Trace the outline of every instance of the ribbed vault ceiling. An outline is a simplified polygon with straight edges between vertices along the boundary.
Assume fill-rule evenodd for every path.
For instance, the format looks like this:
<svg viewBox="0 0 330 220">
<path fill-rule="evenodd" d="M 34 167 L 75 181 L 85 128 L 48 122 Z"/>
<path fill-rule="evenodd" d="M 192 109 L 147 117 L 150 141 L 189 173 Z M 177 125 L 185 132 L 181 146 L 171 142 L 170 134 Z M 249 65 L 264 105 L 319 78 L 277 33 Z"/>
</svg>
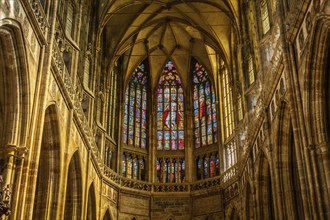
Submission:
<svg viewBox="0 0 330 220">
<path fill-rule="evenodd" d="M 151 77 L 152 84 L 156 84 L 166 62 L 169 59 L 173 60 L 183 81 L 187 80 L 191 57 L 193 56 L 207 68 L 211 74 L 216 70 L 216 54 L 220 54 L 225 60 L 230 60 L 231 56 L 230 47 L 237 28 L 237 15 L 238 5 L 237 0 L 179 0 L 173 1 L 169 0 L 153 1 L 149 0 L 143 1 L 117 0 L 109 3 L 100 29 L 106 32 L 107 40 L 109 40 L 108 54 L 112 57 L 114 62 L 119 56 L 124 56 L 126 77 L 128 77 L 134 70 L 144 59 L 148 58 L 150 67 Z"/>
</svg>

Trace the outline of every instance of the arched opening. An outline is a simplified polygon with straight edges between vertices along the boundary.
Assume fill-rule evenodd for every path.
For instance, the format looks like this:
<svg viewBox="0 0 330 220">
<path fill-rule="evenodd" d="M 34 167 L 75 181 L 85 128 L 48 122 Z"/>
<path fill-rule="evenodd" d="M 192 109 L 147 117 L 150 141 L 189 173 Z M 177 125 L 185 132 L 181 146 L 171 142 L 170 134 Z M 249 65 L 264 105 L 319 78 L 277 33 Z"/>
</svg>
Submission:
<svg viewBox="0 0 330 220">
<path fill-rule="evenodd" d="M 14 161 L 12 157 L 8 157 L 9 152 L 11 154 L 9 147 L 14 146 L 26 146 L 25 142 L 26 138 L 26 131 L 28 124 L 29 111 L 28 106 L 29 101 L 28 76 L 27 59 L 24 47 L 24 42 L 20 26 L 11 20 L 3 19 L 0 24 L 0 104 L 0 146 L 3 148 L 8 148 L 9 151 L 3 149 L 0 153 L 0 172 L 3 176 L 4 182 L 13 184 L 9 182 L 14 179 L 12 170 Z M 9 58 L 13 62 L 8 62 Z"/>
<path fill-rule="evenodd" d="M 274 212 L 275 213 L 273 197 L 272 182 L 270 167 L 268 162 L 264 156 L 261 161 L 261 164 L 259 178 L 259 191 L 260 189 L 259 197 L 260 215 L 260 219 L 265 219 L 274 220 L 275 218 Z"/>
<path fill-rule="evenodd" d="M 302 201 L 302 194 L 300 185 L 298 168 L 296 146 L 295 146 L 293 130 L 292 125 L 290 126 L 289 141 L 289 150 L 292 151 L 288 154 L 290 155 L 289 162 L 289 177 L 292 189 L 292 193 L 293 209 L 296 214 L 298 219 L 305 219 L 304 217 L 304 213 Z"/>
<path fill-rule="evenodd" d="M 51 106 L 46 109 L 42 139 L 37 178 L 37 184 L 34 202 L 33 219 L 56 219 L 56 214 L 59 184 L 60 166 L 60 138 L 58 126 L 57 116 L 55 106 Z"/>
<path fill-rule="evenodd" d="M 330 92 L 329 88 L 330 84 L 330 43 L 328 46 L 326 58 L 325 63 L 326 61 L 325 75 L 324 90 L 324 94 L 325 112 L 325 122 L 327 137 L 329 141 L 330 138 L 330 99 Z"/>
<path fill-rule="evenodd" d="M 94 184 L 91 184 L 90 189 L 89 187 L 88 198 L 87 211 L 87 215 L 86 219 L 89 220 L 95 220 L 96 218 L 96 200 L 95 195 Z"/>
<path fill-rule="evenodd" d="M 234 208 L 231 212 L 230 216 L 230 220 L 239 220 L 239 217 L 237 213 L 237 210 Z"/>
<path fill-rule="evenodd" d="M 66 199 L 65 204 L 64 219 L 67 220 L 81 219 L 82 207 L 82 183 L 81 170 L 79 156 L 77 152 L 73 155 L 73 156 L 70 162 L 68 172 L 67 180 Z"/>
<path fill-rule="evenodd" d="M 109 210 L 107 210 L 103 218 L 103 220 L 111 220 L 111 216 Z"/>
<path fill-rule="evenodd" d="M 0 20 L 0 144 L 1 148 L 0 153 L 0 172 L 3 178 L 3 187 L 9 186 L 11 194 L 10 204 L 8 203 L 12 211 L 11 218 L 15 219 L 18 213 L 22 201 L 18 201 L 17 197 L 20 190 L 26 186 L 21 184 L 21 168 L 22 164 L 20 159 L 13 156 L 19 152 L 14 150 L 24 150 L 28 136 L 27 129 L 29 126 L 29 99 L 30 95 L 29 88 L 29 77 L 28 64 L 23 35 L 20 24 L 13 19 L 4 18 Z"/>
<path fill-rule="evenodd" d="M 254 206 L 253 193 L 250 185 L 248 182 L 246 192 L 246 207 L 245 205 L 246 211 L 246 219 L 254 219 L 254 209 L 253 211 Z"/>
</svg>

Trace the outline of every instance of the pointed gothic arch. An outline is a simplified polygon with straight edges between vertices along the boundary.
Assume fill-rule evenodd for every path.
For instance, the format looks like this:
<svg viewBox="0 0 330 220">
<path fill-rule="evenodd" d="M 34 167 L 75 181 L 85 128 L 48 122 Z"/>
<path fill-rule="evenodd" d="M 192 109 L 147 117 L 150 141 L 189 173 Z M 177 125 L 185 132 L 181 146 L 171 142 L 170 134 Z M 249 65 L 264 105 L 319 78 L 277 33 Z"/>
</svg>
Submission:
<svg viewBox="0 0 330 220">
<path fill-rule="evenodd" d="M 88 193 L 87 210 L 86 220 L 92 220 L 96 219 L 97 210 L 96 209 L 96 198 L 95 187 L 94 183 L 92 183 L 89 188 Z"/>
<path fill-rule="evenodd" d="M 315 197 L 319 205 L 313 206 L 312 204 L 310 213 L 318 218 L 325 218 L 329 217 L 330 210 L 329 206 L 324 205 L 328 201 L 330 189 L 330 174 L 328 170 L 330 166 L 330 149 L 329 145 L 330 137 L 330 125 L 329 121 L 330 109 L 330 104 L 329 100 L 330 94 L 329 90 L 330 80 L 329 74 L 330 60 L 330 20 L 328 16 L 320 16 L 316 17 L 310 32 L 310 43 L 308 46 L 306 56 L 306 71 L 304 76 L 304 81 L 308 82 L 304 86 L 303 101 L 303 112 L 305 119 L 306 137 L 303 137 L 307 142 L 305 147 L 311 147 L 311 151 L 315 152 L 315 156 L 308 155 L 307 164 L 316 164 L 311 168 L 307 166 L 306 170 L 313 169 L 312 174 L 308 179 L 308 185 L 312 187 L 309 193 L 310 195 L 309 201 L 313 202 Z M 325 184 L 320 183 L 320 180 L 324 180 Z"/>
<path fill-rule="evenodd" d="M 27 53 L 25 45 L 25 41 L 22 28 L 20 23 L 13 19 L 4 18 L 0 20 L 0 96 L 0 144 L 1 148 L 0 157 L 0 173 L 3 174 L 3 179 L 5 183 L 12 184 L 12 197 L 16 197 L 26 185 L 22 186 L 19 182 L 20 178 L 14 170 L 16 163 L 20 161 L 9 155 L 15 155 L 22 156 L 27 148 L 26 144 L 28 136 L 27 134 L 30 122 L 30 88 L 30 78 Z M 22 214 L 20 207 L 22 201 L 13 200 L 11 203 L 12 212 L 11 216 L 13 219 Z M 32 214 L 32 209 L 33 201 L 30 209 Z M 34 184 L 31 188 L 32 191 Z M 35 173 L 31 175 L 37 175 Z"/>
<path fill-rule="evenodd" d="M 136 68 L 132 74 L 127 86 L 124 99 L 125 99 L 124 108 L 123 131 L 123 140 L 125 144 L 144 149 L 148 148 L 147 147 L 148 119 L 148 99 L 150 99 L 148 93 L 149 81 L 149 68 L 147 60 L 145 60 Z"/>
<path fill-rule="evenodd" d="M 259 165 L 259 170 L 257 174 L 257 181 L 258 187 L 257 191 L 259 212 L 259 218 L 261 219 L 265 219 L 274 220 L 275 218 L 275 213 L 274 200 L 273 202 L 274 197 L 272 180 L 271 175 L 270 166 L 268 161 L 264 155 L 262 154 L 260 158 Z"/>
<path fill-rule="evenodd" d="M 68 167 L 67 177 L 66 190 L 66 197 L 65 201 L 64 218 L 65 220 L 76 219 L 80 219 L 82 214 L 82 177 L 80 161 L 79 153 L 75 152 L 71 158 L 70 163 Z"/>
<path fill-rule="evenodd" d="M 254 219 L 254 202 L 253 189 L 249 181 L 247 181 L 245 196 L 245 205 L 246 215 L 245 213 L 246 219 Z"/>
<path fill-rule="evenodd" d="M 23 34 L 19 23 L 14 20 L 8 19 L 4 19 L 0 21 L 0 47 L 1 51 L 0 56 L 0 77 L 1 87 L 0 94 L 1 124 L 0 131 L 1 137 L 0 141 L 1 146 L 26 146 L 27 129 L 28 127 L 29 110 L 28 106 L 30 98 L 29 95 L 29 73 L 28 64 Z M 6 62 L 6 58 L 9 58 L 15 62 Z"/>
<path fill-rule="evenodd" d="M 191 66 L 193 90 L 193 100 L 194 122 L 194 136 L 195 148 L 207 146 L 214 144 L 218 142 L 218 132 L 217 117 L 216 96 L 213 81 L 205 67 L 198 61 L 192 57 Z"/>
<path fill-rule="evenodd" d="M 109 209 L 107 209 L 103 217 L 103 220 L 111 220 L 111 215 Z"/>
<path fill-rule="evenodd" d="M 231 211 L 231 213 L 229 219 L 232 220 L 239 220 L 239 215 L 237 209 L 234 207 Z"/>
<path fill-rule="evenodd" d="M 57 215 L 59 184 L 61 162 L 60 145 L 60 132 L 58 122 L 58 117 L 55 105 L 51 105 L 46 109 L 45 114 L 44 124 L 42 136 L 41 146 L 41 150 L 39 158 L 38 172 L 37 177 L 37 184 L 35 192 L 34 204 L 33 213 L 33 219 L 56 219 Z"/>
</svg>

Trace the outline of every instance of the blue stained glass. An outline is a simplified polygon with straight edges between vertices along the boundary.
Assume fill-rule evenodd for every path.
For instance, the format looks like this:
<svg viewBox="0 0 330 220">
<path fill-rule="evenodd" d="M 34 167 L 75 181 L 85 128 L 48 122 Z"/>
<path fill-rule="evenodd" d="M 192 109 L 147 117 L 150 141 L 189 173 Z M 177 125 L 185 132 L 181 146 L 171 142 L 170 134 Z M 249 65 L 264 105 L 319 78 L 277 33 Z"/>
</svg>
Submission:
<svg viewBox="0 0 330 220">
<path fill-rule="evenodd" d="M 136 147 L 146 148 L 146 136 L 147 122 L 146 124 L 147 114 L 147 87 L 148 79 L 146 71 L 146 64 L 142 62 L 135 70 L 132 75 L 128 86 L 125 93 L 125 107 L 124 124 L 126 123 L 128 125 L 123 126 L 124 143 L 130 144 Z"/>
<path fill-rule="evenodd" d="M 195 99 L 194 102 L 194 109 L 198 109 L 199 105 L 198 104 L 198 99 Z"/>
<path fill-rule="evenodd" d="M 194 115 L 199 117 L 199 110 L 197 109 L 195 110 L 194 111 Z"/>
<path fill-rule="evenodd" d="M 210 80 L 208 74 L 203 66 L 196 61 L 192 61 L 196 63 L 192 71 L 194 88 L 193 86 L 194 100 L 194 110 L 195 142 L 195 146 L 196 148 L 200 147 L 199 142 L 204 146 L 209 145 L 217 142 L 217 138 L 215 136 L 218 134 L 214 131 L 216 128 L 212 131 L 212 127 L 210 123 L 216 122 L 216 115 L 215 96 L 213 88 Z"/>
<path fill-rule="evenodd" d="M 178 129 L 183 129 L 183 91 L 181 85 L 181 81 L 178 75 L 175 67 L 172 61 L 168 61 L 166 65 L 160 78 L 157 97 L 158 102 L 157 111 L 157 128 L 158 132 L 164 133 L 164 140 L 162 143 L 158 142 L 157 148 L 160 149 L 170 150 L 171 149 L 184 149 L 183 140 L 179 141 L 177 135 L 172 135 L 177 133 Z M 179 147 L 180 143 L 182 145 Z M 162 146 L 159 145 L 162 144 Z"/>
<path fill-rule="evenodd" d="M 162 140 L 163 134 L 163 133 L 158 131 L 157 134 L 157 140 Z"/>
</svg>

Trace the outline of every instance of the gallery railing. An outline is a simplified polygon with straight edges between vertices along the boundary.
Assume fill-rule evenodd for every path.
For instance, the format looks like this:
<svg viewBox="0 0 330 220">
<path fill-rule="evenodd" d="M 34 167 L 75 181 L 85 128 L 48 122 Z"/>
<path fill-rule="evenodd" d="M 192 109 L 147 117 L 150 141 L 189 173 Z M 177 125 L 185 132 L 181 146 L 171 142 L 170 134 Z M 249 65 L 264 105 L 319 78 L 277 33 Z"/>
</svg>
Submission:
<svg viewBox="0 0 330 220">
<path fill-rule="evenodd" d="M 107 179 L 109 183 L 115 187 L 124 187 L 132 189 L 137 190 L 156 193 L 169 192 L 188 193 L 200 190 L 204 190 L 216 187 L 221 188 L 221 187 L 237 177 L 238 173 L 238 163 L 230 168 L 225 172 L 219 176 L 207 179 L 197 181 L 193 183 L 151 183 L 143 181 L 132 179 L 126 178 L 121 176 L 114 171 L 107 167 L 104 168 L 104 175 Z"/>
</svg>

